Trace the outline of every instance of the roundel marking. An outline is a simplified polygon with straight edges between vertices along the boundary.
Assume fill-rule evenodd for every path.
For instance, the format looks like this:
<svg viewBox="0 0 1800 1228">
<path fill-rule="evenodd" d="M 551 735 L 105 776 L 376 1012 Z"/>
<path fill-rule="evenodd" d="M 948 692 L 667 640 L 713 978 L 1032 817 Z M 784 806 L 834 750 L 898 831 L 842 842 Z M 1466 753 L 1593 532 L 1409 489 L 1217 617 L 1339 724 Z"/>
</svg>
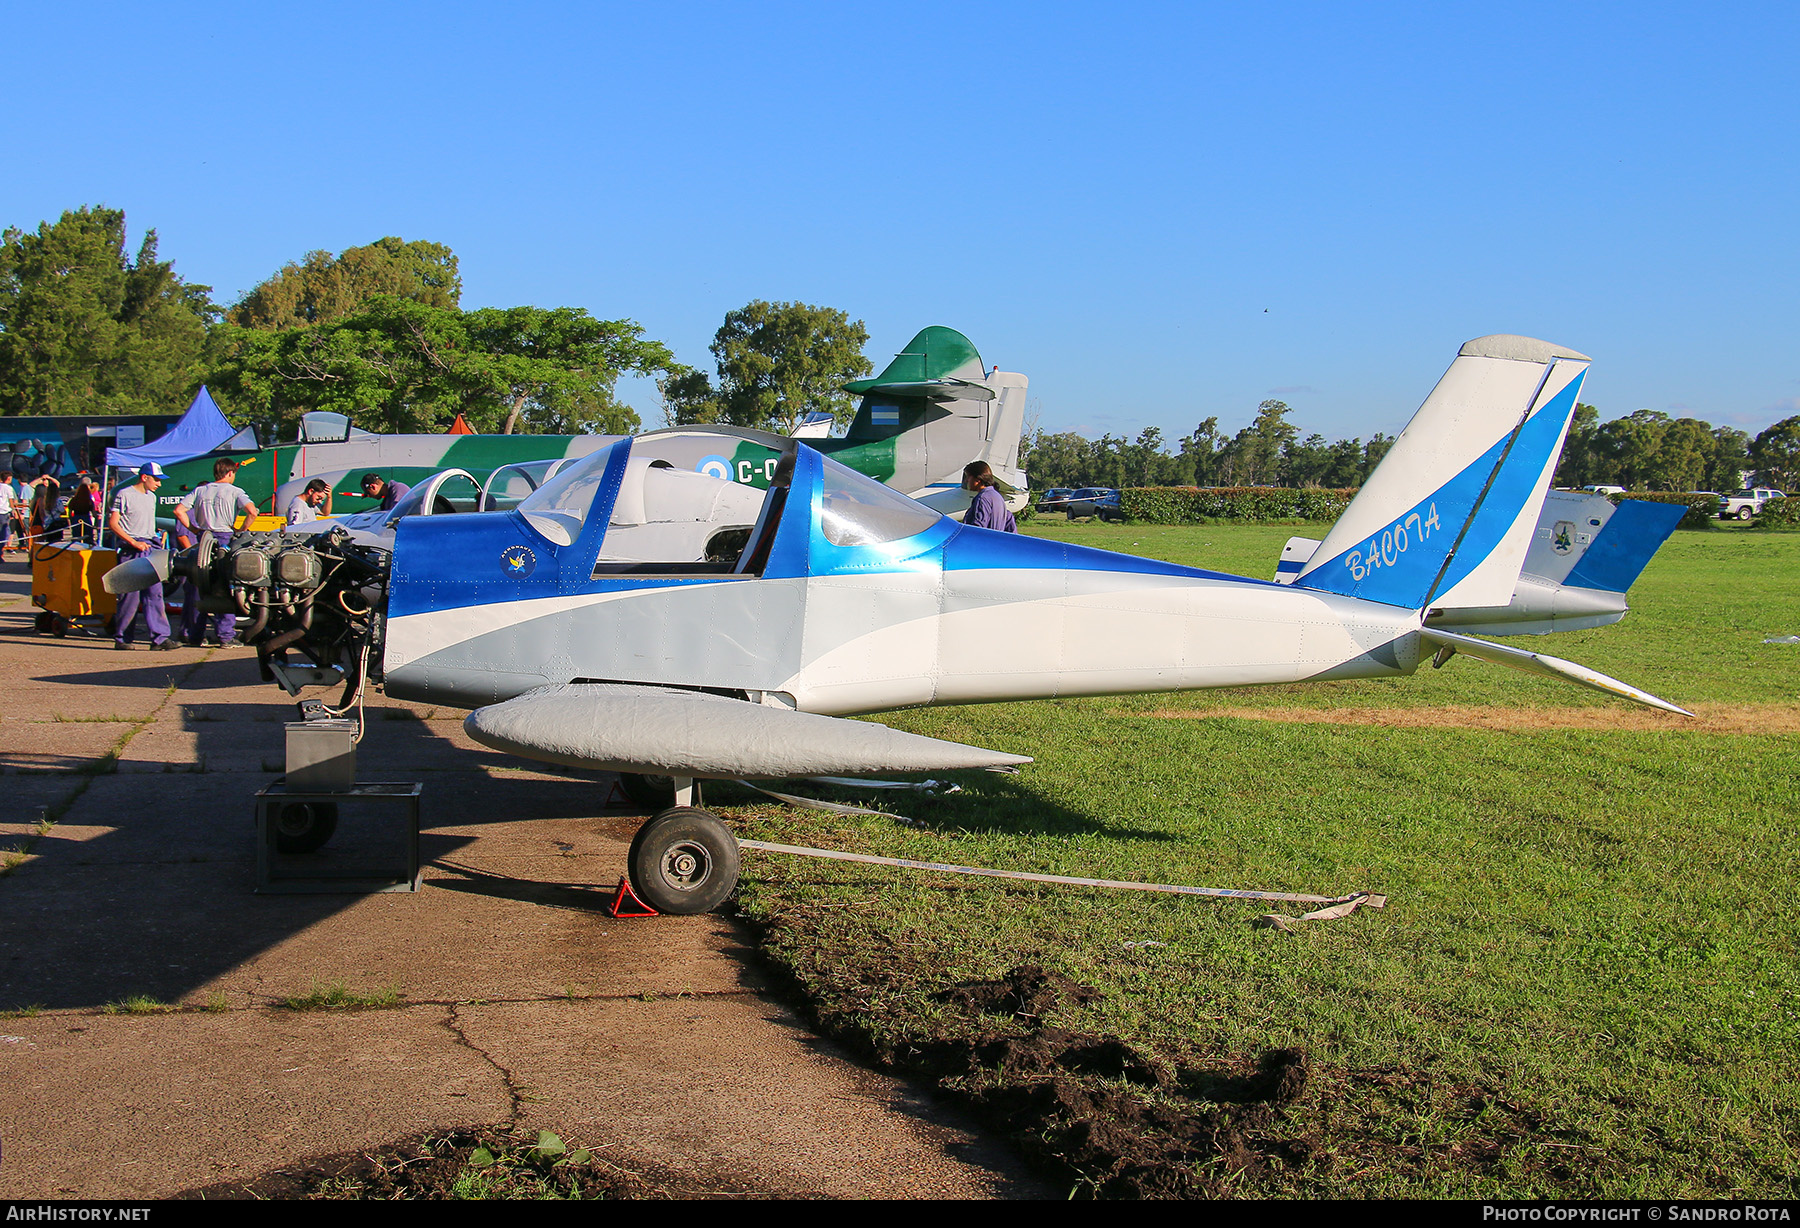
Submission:
<svg viewBox="0 0 1800 1228">
<path fill-rule="evenodd" d="M 528 546 L 518 545 L 509 548 L 502 553 L 501 558 L 502 571 L 508 578 L 521 579 L 529 577 L 535 571 L 536 561 L 534 552 Z"/>
<path fill-rule="evenodd" d="M 735 477 L 730 461 L 726 458 L 718 455 L 709 455 L 701 460 L 696 467 L 696 471 L 719 480 L 730 481 Z"/>
</svg>

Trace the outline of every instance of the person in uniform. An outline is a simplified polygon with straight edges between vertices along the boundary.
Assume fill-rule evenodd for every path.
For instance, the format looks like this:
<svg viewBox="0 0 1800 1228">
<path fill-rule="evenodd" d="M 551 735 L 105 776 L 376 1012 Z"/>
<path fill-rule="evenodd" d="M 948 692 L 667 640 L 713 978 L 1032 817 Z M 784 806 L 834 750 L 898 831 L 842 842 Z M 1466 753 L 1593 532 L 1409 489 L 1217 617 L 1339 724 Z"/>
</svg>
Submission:
<svg viewBox="0 0 1800 1228">
<path fill-rule="evenodd" d="M 197 544 L 201 538 L 210 536 L 217 548 L 227 548 L 240 514 L 256 515 L 255 501 L 234 482 L 239 463 L 228 458 L 221 458 L 214 462 L 214 481 L 200 485 L 188 493 L 174 509 L 174 515 L 184 531 L 182 537 L 183 544 Z M 184 582 L 182 639 L 190 645 L 201 644 L 208 616 L 201 611 L 197 583 L 191 579 Z M 204 638 L 207 643 L 219 646 L 234 646 L 236 615 L 226 611 L 217 615 L 214 633 Z"/>
<path fill-rule="evenodd" d="M 108 528 L 114 534 L 121 562 L 142 557 L 156 546 L 156 492 L 165 476 L 161 468 L 152 461 L 139 469 L 136 481 L 117 490 L 108 519 Z M 172 650 L 179 646 L 171 634 L 166 612 L 162 582 L 158 582 L 143 590 L 125 593 L 118 597 L 114 648 L 128 650 L 135 620 L 141 608 L 152 637 L 152 650 Z"/>
</svg>

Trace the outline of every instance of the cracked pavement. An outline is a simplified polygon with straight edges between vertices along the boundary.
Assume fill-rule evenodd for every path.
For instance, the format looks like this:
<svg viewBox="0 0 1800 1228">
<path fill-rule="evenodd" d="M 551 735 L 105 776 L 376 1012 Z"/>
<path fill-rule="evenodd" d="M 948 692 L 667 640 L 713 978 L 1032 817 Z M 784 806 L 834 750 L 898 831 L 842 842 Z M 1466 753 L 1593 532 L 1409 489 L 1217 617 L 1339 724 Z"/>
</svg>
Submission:
<svg viewBox="0 0 1800 1228">
<path fill-rule="evenodd" d="M 242 650 L 113 653 L 108 639 L 34 637 L 22 566 L 8 560 L 0 574 L 0 665 L 9 693 L 0 733 L 0 919 L 0 1198 L 156 1198 L 434 1130 L 488 1124 L 554 1132 L 616 1163 L 679 1172 L 688 1188 L 827 1197 L 1038 1197 L 1048 1193 L 1011 1156 L 913 1088 L 850 1063 L 769 993 L 739 926 L 724 916 L 614 920 L 604 911 L 638 821 L 603 774 L 551 771 L 474 746 L 461 731 L 461 713 L 371 698 L 358 778 L 424 781 L 421 889 L 418 893 L 256 895 L 252 795 L 281 772 L 283 725 L 294 711 Z M 293 1001 L 331 995 L 393 1004 L 359 1009 L 294 1009 Z M 348 817 L 331 857 L 375 856 Z"/>
</svg>

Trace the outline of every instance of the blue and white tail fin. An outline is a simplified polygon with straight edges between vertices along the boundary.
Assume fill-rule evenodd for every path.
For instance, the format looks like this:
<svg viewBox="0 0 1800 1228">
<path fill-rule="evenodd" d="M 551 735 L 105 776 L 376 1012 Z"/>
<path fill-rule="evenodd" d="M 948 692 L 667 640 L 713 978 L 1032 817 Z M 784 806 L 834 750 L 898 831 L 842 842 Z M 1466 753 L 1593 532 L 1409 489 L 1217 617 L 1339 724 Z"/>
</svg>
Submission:
<svg viewBox="0 0 1800 1228">
<path fill-rule="evenodd" d="M 1589 629 L 1618 622 L 1628 610 L 1626 593 L 1687 510 L 1686 506 L 1629 500 L 1615 506 L 1605 497 L 1553 490 L 1548 494 L 1511 602 L 1505 607 L 1434 608 L 1425 626 L 1481 635 L 1509 636 Z"/>
<path fill-rule="evenodd" d="M 1629 609 L 1626 593 L 1687 511 L 1684 505 L 1628 500 L 1616 506 L 1604 496 L 1553 490 L 1545 498 L 1511 601 L 1505 607 L 1436 608 L 1425 624 L 1471 634 L 1510 636 L 1590 629 L 1618 622 Z M 1276 583 L 1292 583 L 1321 544 L 1318 540 L 1296 536 L 1286 542 L 1274 576 Z"/>
<path fill-rule="evenodd" d="M 1294 579 L 1294 585 L 1409 609 L 1505 606 L 1510 603 L 1589 362 L 1586 356 L 1541 340 L 1497 334 L 1468 342 L 1353 501 Z"/>
</svg>

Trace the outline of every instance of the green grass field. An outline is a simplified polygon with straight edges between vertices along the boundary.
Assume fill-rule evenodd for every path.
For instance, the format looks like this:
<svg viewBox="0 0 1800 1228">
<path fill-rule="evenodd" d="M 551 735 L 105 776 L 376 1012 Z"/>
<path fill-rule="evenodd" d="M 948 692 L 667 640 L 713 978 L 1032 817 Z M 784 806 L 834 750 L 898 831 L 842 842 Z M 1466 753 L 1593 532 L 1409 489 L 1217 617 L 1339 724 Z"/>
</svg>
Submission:
<svg viewBox="0 0 1800 1228">
<path fill-rule="evenodd" d="M 882 719 L 907 730 L 1036 756 L 1020 775 L 962 774 L 960 795 L 867 794 L 864 800 L 917 822 L 722 805 L 749 838 L 1057 874 L 1333 895 L 1364 889 L 1390 894 L 1390 907 L 1283 932 L 1251 926 L 1265 905 L 1036 885 L 747 853 L 740 905 L 827 1026 L 897 1061 L 949 1038 L 986 1039 L 1020 1027 L 947 1004 L 944 989 L 1035 964 L 1102 992 L 1031 1023 L 1114 1037 L 1183 1073 L 1177 1087 L 1112 1090 L 1190 1116 L 1237 1111 L 1206 1089 L 1274 1048 L 1303 1047 L 1311 1070 L 1303 1095 L 1244 1120 L 1249 1150 L 1160 1143 L 1163 1162 L 1195 1172 L 1189 1190 L 1266 1195 L 1521 1197 L 1794 1196 L 1800 1114 L 1800 975 L 1792 894 L 1800 864 L 1791 834 L 1800 758 L 1792 723 L 1800 686 L 1800 646 L 1764 645 L 1765 635 L 1800 633 L 1800 536 L 1731 531 L 1677 534 L 1632 591 L 1633 614 L 1609 629 L 1514 641 L 1595 667 L 1685 706 L 1751 710 L 1750 732 L 1705 732 L 1585 690 L 1461 659 L 1415 678 L 911 711 Z M 1291 527 L 1148 528 L 1091 524 L 1032 528 L 1040 534 L 1266 578 Z M 1105 1178 L 1054 1128 L 1026 1141 L 1091 1189 Z M 1517 713 L 1515 728 L 1468 728 L 1470 708 Z M 985 1068 L 946 1079 L 951 1090 L 994 1086 L 1006 1072 Z M 1342 709 L 1392 709 L 1397 724 L 1339 722 Z"/>
</svg>

